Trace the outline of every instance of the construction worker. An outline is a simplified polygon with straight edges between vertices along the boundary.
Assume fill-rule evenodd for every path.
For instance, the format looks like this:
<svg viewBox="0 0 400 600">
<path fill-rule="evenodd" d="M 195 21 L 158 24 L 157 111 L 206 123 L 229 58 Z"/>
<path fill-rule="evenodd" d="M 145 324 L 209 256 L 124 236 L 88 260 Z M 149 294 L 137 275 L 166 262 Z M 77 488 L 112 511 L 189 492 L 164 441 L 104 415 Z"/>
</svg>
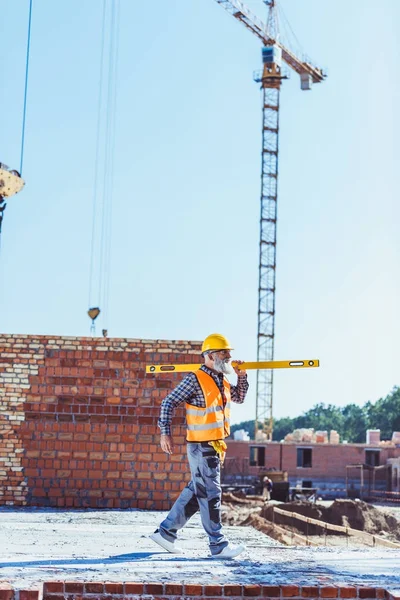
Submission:
<svg viewBox="0 0 400 600">
<path fill-rule="evenodd" d="M 243 403 L 248 389 L 247 374 L 236 367 L 244 361 L 235 360 L 235 368 L 231 364 L 231 345 L 222 334 L 211 334 L 202 343 L 202 354 L 205 362 L 198 371 L 189 374 L 162 402 L 158 424 L 161 431 L 160 445 L 163 451 L 169 454 L 173 454 L 173 441 L 170 428 L 174 409 L 184 402 L 186 407 L 187 439 L 187 453 L 191 476 L 191 480 L 181 493 L 168 514 L 159 527 L 149 538 L 171 553 L 182 552 L 176 545 L 177 533 L 199 509 L 203 527 L 209 538 L 210 553 L 213 558 L 229 559 L 237 556 L 245 550 L 244 545 L 232 546 L 222 533 L 220 469 L 226 448 L 224 440 L 230 434 L 230 402 Z M 230 384 L 225 376 L 234 372 L 238 375 L 237 386 Z"/>
<path fill-rule="evenodd" d="M 267 476 L 266 475 L 263 479 L 263 497 L 264 501 L 270 501 L 271 497 L 271 493 L 273 488 L 273 483 L 271 479 Z"/>
</svg>

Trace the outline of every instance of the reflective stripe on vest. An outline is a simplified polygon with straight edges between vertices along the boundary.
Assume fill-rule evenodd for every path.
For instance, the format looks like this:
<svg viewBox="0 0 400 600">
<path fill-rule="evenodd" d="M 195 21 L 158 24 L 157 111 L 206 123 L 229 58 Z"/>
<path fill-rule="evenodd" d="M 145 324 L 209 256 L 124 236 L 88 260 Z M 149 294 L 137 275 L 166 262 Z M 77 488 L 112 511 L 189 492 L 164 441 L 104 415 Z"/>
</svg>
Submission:
<svg viewBox="0 0 400 600">
<path fill-rule="evenodd" d="M 187 440 L 195 442 L 221 440 L 228 436 L 230 432 L 230 404 L 231 398 L 229 382 L 224 378 L 223 382 L 224 386 L 224 393 L 226 401 L 225 406 L 222 395 L 218 387 L 213 378 L 204 371 L 198 370 L 195 374 L 197 378 L 205 400 L 206 408 L 199 408 L 187 403 L 186 404 L 187 436 Z"/>
</svg>

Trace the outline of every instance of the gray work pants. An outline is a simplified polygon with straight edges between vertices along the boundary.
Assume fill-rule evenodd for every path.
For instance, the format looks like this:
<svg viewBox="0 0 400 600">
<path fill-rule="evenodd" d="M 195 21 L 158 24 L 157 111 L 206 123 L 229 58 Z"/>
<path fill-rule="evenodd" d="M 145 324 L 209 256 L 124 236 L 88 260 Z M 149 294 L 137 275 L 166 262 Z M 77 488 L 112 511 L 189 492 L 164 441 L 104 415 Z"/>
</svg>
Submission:
<svg viewBox="0 0 400 600">
<path fill-rule="evenodd" d="M 165 519 L 160 525 L 159 530 L 161 535 L 173 544 L 177 538 L 177 531 L 182 528 L 195 513 L 200 510 L 201 521 L 204 529 L 208 535 L 211 554 L 216 555 L 229 544 L 222 532 L 221 510 L 220 462 L 217 452 L 206 442 L 198 443 L 188 442 L 187 447 L 187 453 L 191 474 L 191 481 L 182 491 Z"/>
</svg>

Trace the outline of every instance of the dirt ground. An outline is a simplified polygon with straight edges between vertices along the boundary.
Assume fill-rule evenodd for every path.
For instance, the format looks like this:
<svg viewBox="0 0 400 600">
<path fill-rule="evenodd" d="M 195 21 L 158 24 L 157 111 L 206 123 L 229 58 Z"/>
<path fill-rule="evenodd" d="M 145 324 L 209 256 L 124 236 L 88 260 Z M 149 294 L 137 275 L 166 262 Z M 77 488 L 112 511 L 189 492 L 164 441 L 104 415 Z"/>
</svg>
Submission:
<svg viewBox="0 0 400 600">
<path fill-rule="evenodd" d="M 281 528 L 305 536 L 312 541 L 323 545 L 344 546 L 353 546 L 358 547 L 375 543 L 373 539 L 366 536 L 361 539 L 356 536 L 349 536 L 334 532 L 326 532 L 320 527 L 274 513 L 274 505 L 288 512 L 296 513 L 329 524 L 352 528 L 392 542 L 400 542 L 400 516 L 399 509 L 377 506 L 358 500 L 342 499 L 329 503 L 292 502 L 282 504 L 274 502 L 265 502 L 261 497 L 255 496 L 240 497 L 230 493 L 223 496 L 223 521 L 230 525 L 249 525 L 270 536 L 281 543 L 286 543 Z"/>
</svg>

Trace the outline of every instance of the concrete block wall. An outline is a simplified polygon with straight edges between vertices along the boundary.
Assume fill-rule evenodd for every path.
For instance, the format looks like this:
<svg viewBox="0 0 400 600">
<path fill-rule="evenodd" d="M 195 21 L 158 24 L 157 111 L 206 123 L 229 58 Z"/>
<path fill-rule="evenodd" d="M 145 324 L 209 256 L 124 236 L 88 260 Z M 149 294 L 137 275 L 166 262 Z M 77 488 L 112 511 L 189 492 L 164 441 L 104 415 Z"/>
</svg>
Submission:
<svg viewBox="0 0 400 600">
<path fill-rule="evenodd" d="M 185 375 L 169 373 L 158 375 L 145 375 L 145 365 L 151 363 L 200 362 L 200 342 L 132 339 L 84 338 L 18 335 L 0 335 L 0 505 L 70 507 L 168 509 L 187 479 L 188 473 L 185 450 L 184 408 L 176 410 L 173 429 L 176 452 L 170 458 L 160 450 L 157 422 L 161 400 Z"/>
</svg>

